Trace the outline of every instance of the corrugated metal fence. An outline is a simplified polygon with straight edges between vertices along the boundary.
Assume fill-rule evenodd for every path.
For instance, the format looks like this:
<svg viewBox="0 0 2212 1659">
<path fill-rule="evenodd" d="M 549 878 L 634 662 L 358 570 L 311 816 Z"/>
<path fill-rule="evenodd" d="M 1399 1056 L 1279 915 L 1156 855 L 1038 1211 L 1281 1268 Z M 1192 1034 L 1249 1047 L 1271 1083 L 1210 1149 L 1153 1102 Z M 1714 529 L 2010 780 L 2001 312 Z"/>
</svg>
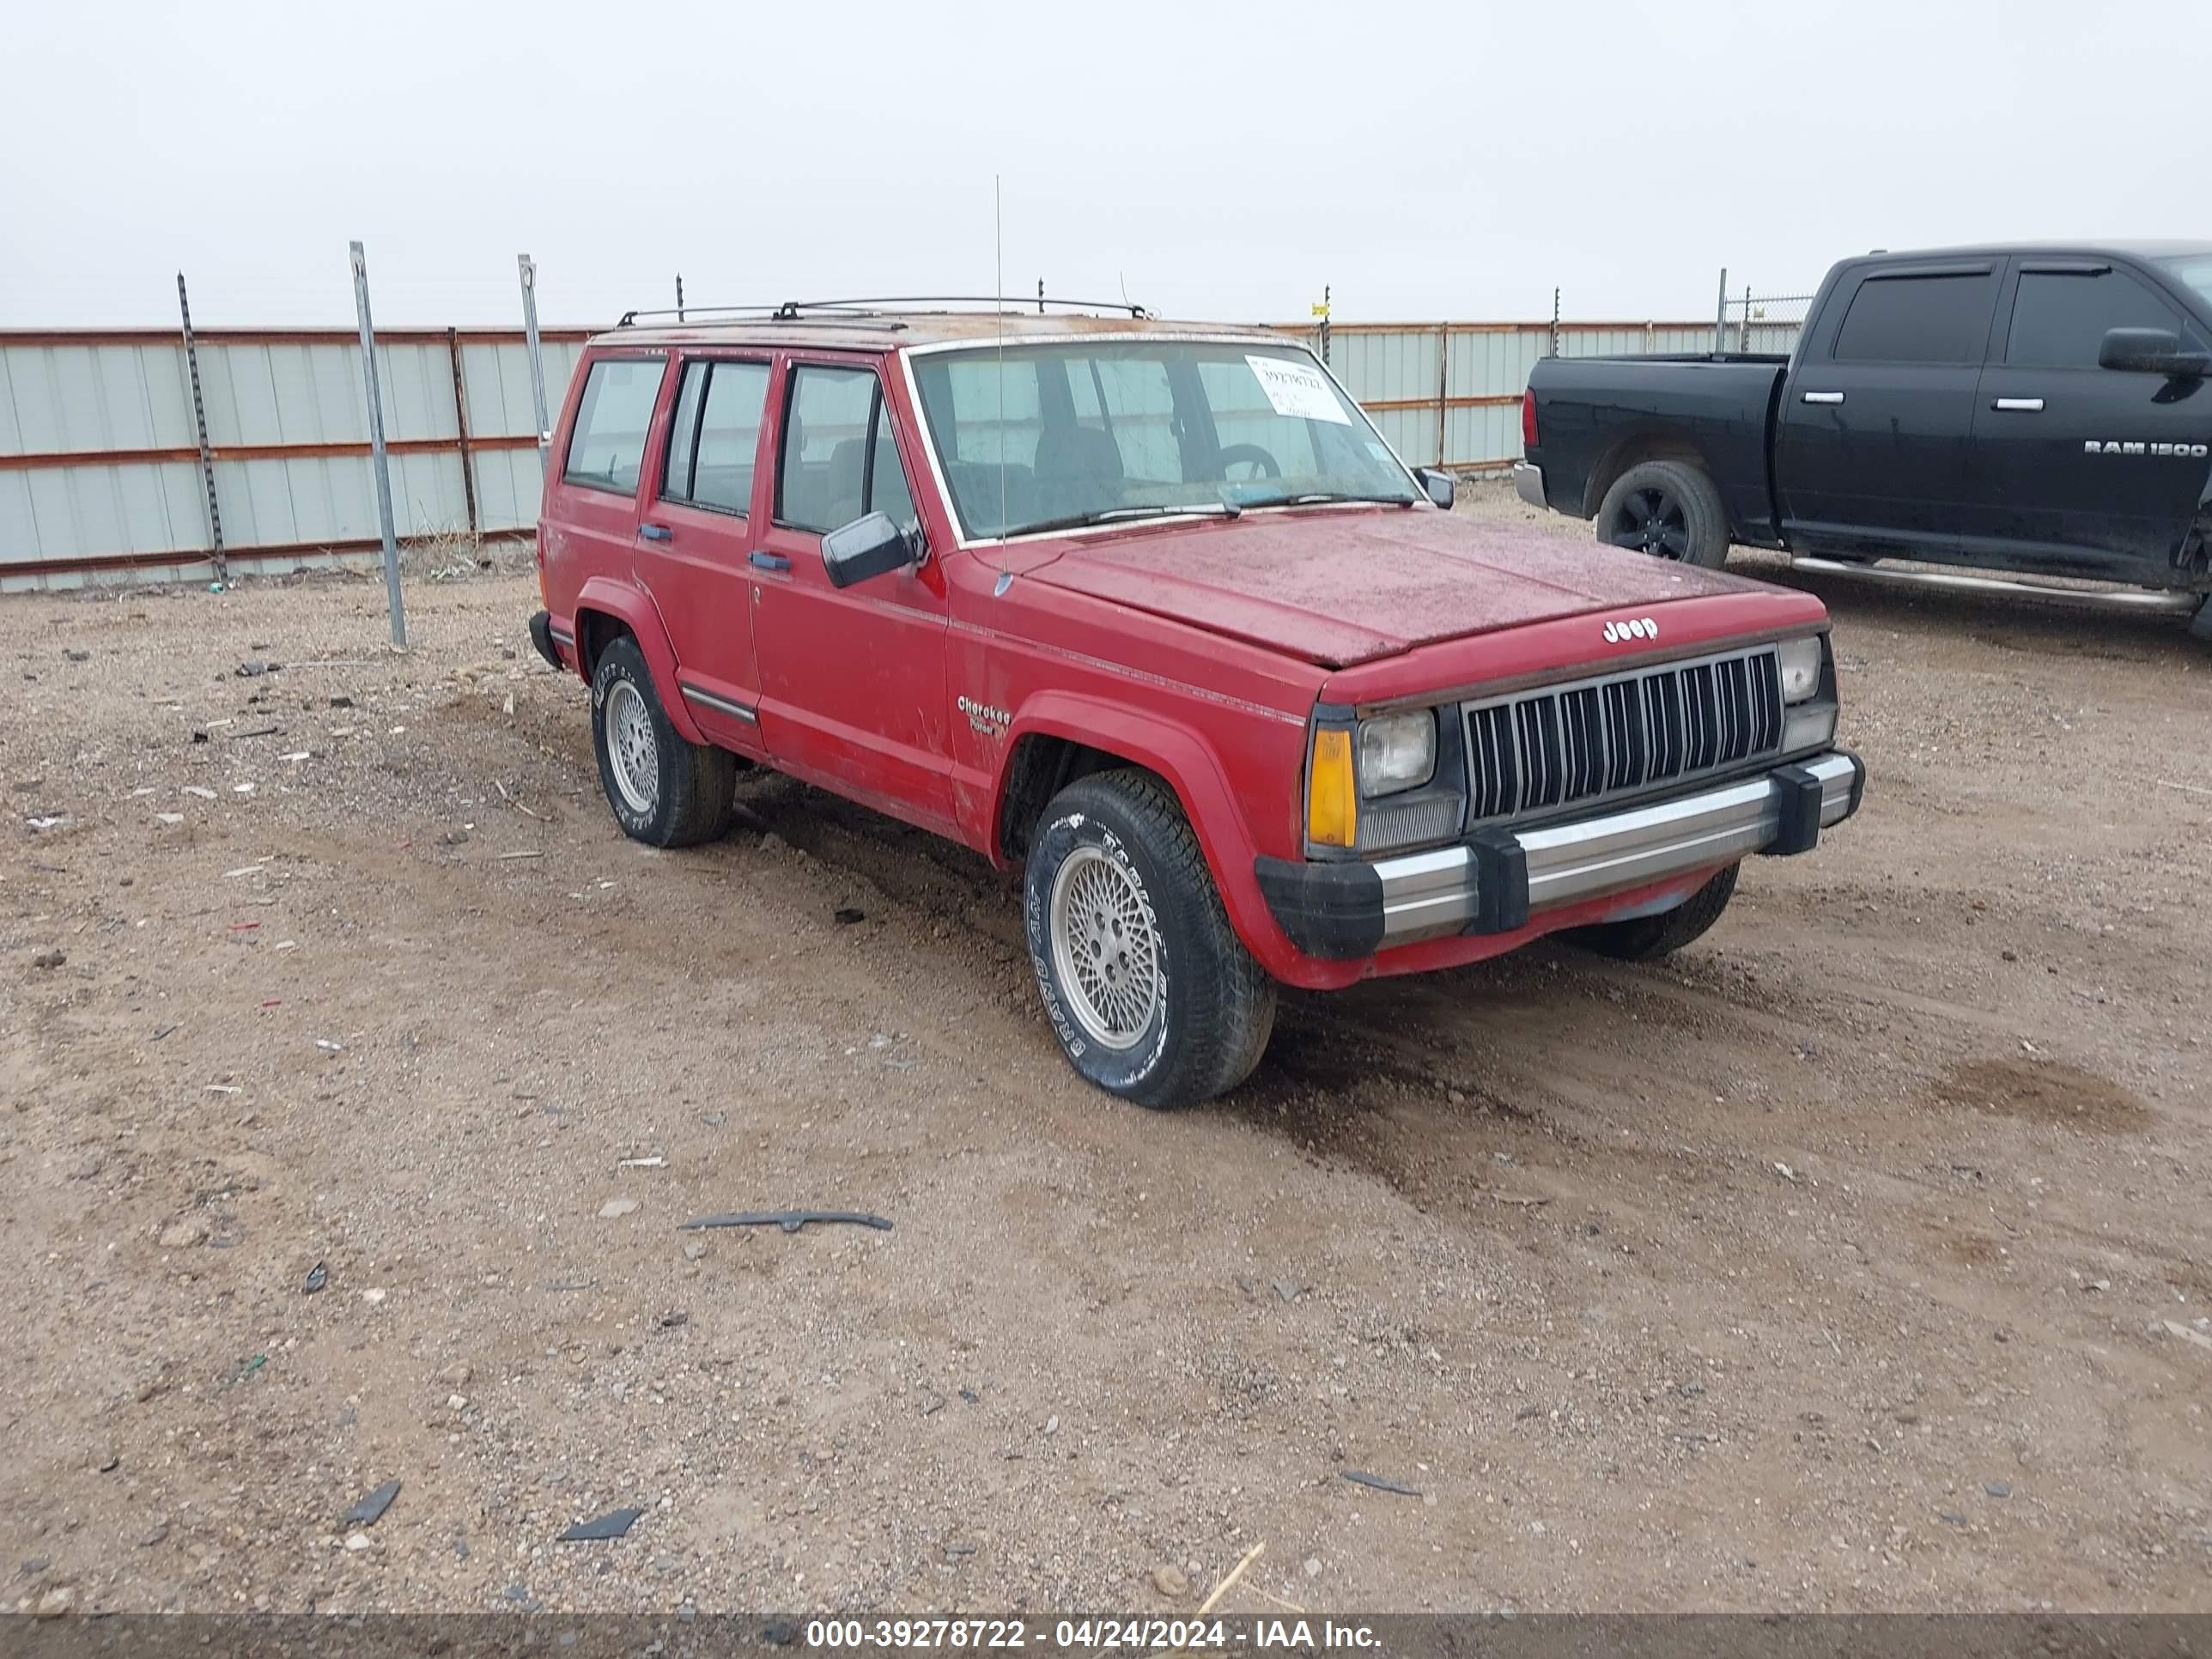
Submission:
<svg viewBox="0 0 2212 1659">
<path fill-rule="evenodd" d="M 205 580 L 214 546 L 182 337 L 161 331 L 0 331 L 0 591 L 111 579 Z M 293 570 L 379 545 L 358 336 L 349 331 L 196 331 L 216 509 L 233 568 Z M 380 330 L 379 365 L 398 534 L 404 539 L 527 531 L 534 526 L 540 483 L 526 349 L 520 329 Z M 1519 455 L 1518 402 L 1531 368 L 1545 354 L 1712 350 L 1712 323 L 1334 324 L 1327 343 L 1332 368 L 1407 462 L 1470 469 L 1505 465 Z M 587 331 L 543 331 L 546 385 L 557 399 Z M 1787 352 L 1794 343 L 1794 325 L 1753 325 L 1749 349 Z M 1285 330 L 1319 344 L 1311 328 Z"/>
<path fill-rule="evenodd" d="M 185 349 L 179 334 L 155 330 L 0 333 L 0 586 L 75 585 L 98 573 L 131 573 L 143 580 L 206 579 L 213 544 Z M 379 545 L 360 343 L 349 331 L 210 331 L 195 333 L 217 513 L 234 568 L 291 569 Z M 380 330 L 378 364 L 398 533 L 404 538 L 526 531 L 534 525 L 540 490 L 529 366 L 520 330 Z M 541 336 L 548 383 L 563 387 L 586 331 L 565 329 Z"/>
</svg>

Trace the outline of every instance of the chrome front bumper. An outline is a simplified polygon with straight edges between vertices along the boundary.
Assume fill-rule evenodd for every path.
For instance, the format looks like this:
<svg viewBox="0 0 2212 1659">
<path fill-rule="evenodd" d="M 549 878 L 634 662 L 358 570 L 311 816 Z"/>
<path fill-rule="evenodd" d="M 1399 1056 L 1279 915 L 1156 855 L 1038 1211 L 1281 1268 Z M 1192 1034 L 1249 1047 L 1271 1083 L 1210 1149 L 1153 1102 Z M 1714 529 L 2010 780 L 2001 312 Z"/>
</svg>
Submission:
<svg viewBox="0 0 2212 1659">
<path fill-rule="evenodd" d="M 1863 765 L 1839 750 L 1758 777 L 1612 814 L 1531 830 L 1480 832 L 1468 843 L 1374 863 L 1382 890 L 1382 949 L 1467 930 L 1507 931 L 1546 911 L 1729 863 L 1756 852 L 1806 850 L 1818 833 L 1855 811 L 1863 787 Z M 1493 872 L 1492 884 L 1517 884 L 1526 894 L 1483 892 L 1485 868 Z"/>
<path fill-rule="evenodd" d="M 1546 495 L 1543 474 L 1540 467 L 1524 460 L 1515 463 L 1512 468 L 1512 477 L 1516 494 L 1522 501 L 1539 508 L 1549 508 Z"/>
</svg>

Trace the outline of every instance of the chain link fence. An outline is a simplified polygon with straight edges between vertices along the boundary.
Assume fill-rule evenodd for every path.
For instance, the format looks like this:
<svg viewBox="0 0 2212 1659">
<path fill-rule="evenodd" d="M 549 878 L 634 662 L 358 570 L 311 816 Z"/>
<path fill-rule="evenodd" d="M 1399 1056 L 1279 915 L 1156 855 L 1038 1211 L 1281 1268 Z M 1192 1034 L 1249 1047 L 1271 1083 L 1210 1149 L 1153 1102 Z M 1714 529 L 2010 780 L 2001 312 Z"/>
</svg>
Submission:
<svg viewBox="0 0 2212 1659">
<path fill-rule="evenodd" d="M 1731 291 L 1726 269 L 1722 270 L 1715 331 L 1718 349 L 1723 352 L 1786 355 L 1793 351 L 1816 295 L 1810 293 L 1760 295 L 1748 283 L 1739 291 Z"/>
</svg>

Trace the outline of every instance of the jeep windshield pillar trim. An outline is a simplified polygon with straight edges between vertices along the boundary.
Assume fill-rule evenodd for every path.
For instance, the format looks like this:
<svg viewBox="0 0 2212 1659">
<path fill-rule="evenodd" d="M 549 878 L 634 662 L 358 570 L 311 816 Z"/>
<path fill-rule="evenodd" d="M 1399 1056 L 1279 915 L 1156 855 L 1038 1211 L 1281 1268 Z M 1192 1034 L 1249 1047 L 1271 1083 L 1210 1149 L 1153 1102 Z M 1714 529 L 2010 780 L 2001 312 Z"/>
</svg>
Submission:
<svg viewBox="0 0 2212 1659">
<path fill-rule="evenodd" d="M 1837 743 L 1837 684 L 1824 610 L 1815 598 L 1601 548 L 1561 551 L 1441 510 L 1449 490 L 1406 467 L 1322 364 L 1282 335 L 1123 317 L 997 315 L 988 311 L 769 316 L 669 328 L 628 325 L 586 346 L 552 442 L 538 547 L 544 610 L 530 623 L 540 655 L 586 681 L 604 791 L 624 833 L 668 848 L 713 840 L 732 822 L 738 768 L 763 763 L 969 846 L 1023 877 L 1023 928 L 1046 1018 L 1071 1066 L 1096 1085 L 1147 1107 L 1182 1107 L 1235 1087 L 1262 1056 L 1282 983 L 1315 990 L 1480 960 L 1548 934 L 1632 960 L 1665 956 L 1715 924 L 1748 855 L 1806 853 L 1860 805 L 1864 769 Z"/>
</svg>

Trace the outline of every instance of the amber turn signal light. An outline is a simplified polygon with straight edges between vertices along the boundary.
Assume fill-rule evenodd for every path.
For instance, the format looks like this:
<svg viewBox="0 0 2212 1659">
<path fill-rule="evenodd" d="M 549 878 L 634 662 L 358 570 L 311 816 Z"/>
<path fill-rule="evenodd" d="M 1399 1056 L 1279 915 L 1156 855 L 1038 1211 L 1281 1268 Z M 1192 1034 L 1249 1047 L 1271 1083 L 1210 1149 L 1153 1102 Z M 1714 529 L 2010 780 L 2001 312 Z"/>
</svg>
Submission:
<svg viewBox="0 0 2212 1659">
<path fill-rule="evenodd" d="M 1308 819 L 1308 837 L 1314 845 L 1352 848 L 1356 843 L 1358 817 L 1358 789 L 1351 731 L 1339 728 L 1323 728 L 1316 732 L 1310 774 Z"/>
</svg>

